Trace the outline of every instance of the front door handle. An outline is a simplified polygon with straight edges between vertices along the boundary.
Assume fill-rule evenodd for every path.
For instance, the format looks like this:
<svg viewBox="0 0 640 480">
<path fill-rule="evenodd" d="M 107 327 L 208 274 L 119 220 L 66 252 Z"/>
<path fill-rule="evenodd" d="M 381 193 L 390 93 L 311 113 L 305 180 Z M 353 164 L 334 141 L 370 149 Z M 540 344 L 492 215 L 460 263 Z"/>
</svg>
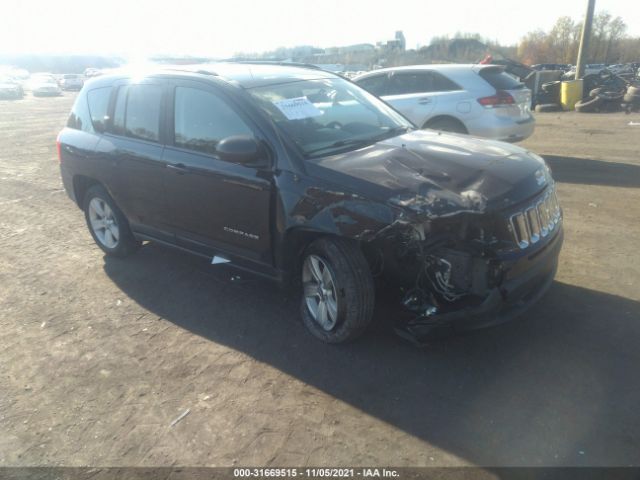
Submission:
<svg viewBox="0 0 640 480">
<path fill-rule="evenodd" d="M 166 168 L 174 171 L 179 174 L 184 174 L 188 172 L 189 171 L 188 167 L 181 163 L 177 163 L 179 164 L 168 164 L 167 163 Z"/>
</svg>

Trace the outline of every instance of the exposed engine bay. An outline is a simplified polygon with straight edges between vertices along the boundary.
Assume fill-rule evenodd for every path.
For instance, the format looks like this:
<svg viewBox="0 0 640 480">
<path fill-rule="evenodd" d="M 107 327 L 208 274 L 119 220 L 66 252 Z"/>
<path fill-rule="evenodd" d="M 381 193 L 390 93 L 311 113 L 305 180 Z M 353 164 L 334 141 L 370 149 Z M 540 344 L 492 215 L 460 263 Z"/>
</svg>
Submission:
<svg viewBox="0 0 640 480">
<path fill-rule="evenodd" d="M 396 321 L 396 332 L 418 343 L 422 341 L 417 331 L 428 332 L 452 321 L 463 318 L 468 314 L 495 312 L 498 306 L 507 300 L 507 290 L 502 288 L 510 269 L 530 270 L 533 281 L 527 286 L 532 293 L 551 276 L 544 262 L 538 262 L 537 255 L 513 255 L 513 233 L 502 216 L 495 218 L 489 215 L 464 213 L 455 217 L 428 221 L 424 223 L 397 222 L 380 232 L 367 248 L 374 275 L 382 279 L 389 288 L 394 289 L 399 301 L 411 317 Z M 539 271 L 529 266 L 539 263 L 544 267 Z M 515 306 L 524 300 L 518 297 Z M 549 234 L 557 232 L 551 227 Z"/>
<path fill-rule="evenodd" d="M 419 316 L 429 317 L 441 311 L 447 311 L 454 304 L 462 302 L 469 303 L 475 297 L 482 298 L 495 284 L 499 273 L 492 263 L 491 256 L 485 242 L 480 237 L 471 242 L 465 238 L 470 229 L 466 223 L 456 222 L 457 231 L 437 233 L 425 232 L 425 226 L 408 224 L 384 231 L 372 244 L 374 255 L 379 260 L 374 267 L 374 274 L 383 277 L 400 288 L 402 297 L 401 302 L 409 310 Z"/>
</svg>

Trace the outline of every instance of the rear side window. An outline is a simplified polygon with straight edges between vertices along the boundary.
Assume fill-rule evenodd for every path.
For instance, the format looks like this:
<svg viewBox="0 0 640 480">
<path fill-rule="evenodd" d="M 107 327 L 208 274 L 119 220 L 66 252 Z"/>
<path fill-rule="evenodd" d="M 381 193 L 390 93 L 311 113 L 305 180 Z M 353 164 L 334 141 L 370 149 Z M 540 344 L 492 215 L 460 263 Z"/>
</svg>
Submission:
<svg viewBox="0 0 640 480">
<path fill-rule="evenodd" d="M 428 92 L 432 92 L 434 84 L 432 75 L 428 72 L 409 72 L 405 73 L 396 73 L 391 77 L 388 95 L 397 95 Z"/>
<path fill-rule="evenodd" d="M 114 133 L 137 139 L 158 142 L 160 135 L 160 115 L 162 96 L 162 87 L 158 85 L 141 84 L 119 88 L 115 109 L 113 125 Z"/>
<path fill-rule="evenodd" d="M 389 94 L 396 95 L 418 93 L 426 93 L 454 91 L 462 89 L 457 84 L 438 72 L 432 71 L 423 71 L 419 72 L 411 72 L 395 73 L 391 78 Z"/>
<path fill-rule="evenodd" d="M 461 90 L 461 87 L 457 84 L 442 74 L 434 71 L 430 73 L 433 75 L 433 91 L 436 92 L 454 91 Z"/>
<path fill-rule="evenodd" d="M 108 121 L 108 113 L 109 101 L 111 93 L 111 87 L 104 87 L 91 90 L 87 93 L 87 101 L 91 119 L 94 129 L 98 132 L 104 132 L 107 119 Z"/>
<path fill-rule="evenodd" d="M 524 88 L 524 84 L 518 80 L 506 73 L 502 69 L 486 68 L 480 71 L 479 75 L 494 88 L 497 90 L 514 90 Z"/>
<path fill-rule="evenodd" d="M 253 133 L 250 128 L 228 104 L 212 93 L 200 89 L 181 87 L 177 87 L 175 91 L 175 146 L 209 154 L 215 154 L 217 143 L 227 137 L 237 135 L 252 135 Z"/>
<path fill-rule="evenodd" d="M 358 85 L 374 95 L 378 96 L 382 96 L 386 94 L 387 84 L 387 74 L 383 75 L 376 75 L 365 78 L 356 82 Z"/>
</svg>

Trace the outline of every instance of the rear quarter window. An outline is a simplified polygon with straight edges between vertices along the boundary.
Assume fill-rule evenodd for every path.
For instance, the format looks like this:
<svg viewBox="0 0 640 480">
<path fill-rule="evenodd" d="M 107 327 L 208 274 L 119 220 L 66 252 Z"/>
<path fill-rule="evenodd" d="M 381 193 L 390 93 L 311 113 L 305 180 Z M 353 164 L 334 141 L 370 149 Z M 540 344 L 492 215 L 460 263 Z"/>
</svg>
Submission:
<svg viewBox="0 0 640 480">
<path fill-rule="evenodd" d="M 104 87 L 91 90 L 87 93 L 87 101 L 92 124 L 96 132 L 104 132 L 108 118 L 108 110 L 110 97 L 112 88 L 110 87 Z"/>
<path fill-rule="evenodd" d="M 91 118 L 88 107 L 86 97 L 85 95 L 79 95 L 73 105 L 72 110 L 67 122 L 67 127 L 77 130 L 88 132 L 93 132 L 94 130 L 92 125 Z"/>
<path fill-rule="evenodd" d="M 493 87 L 497 90 L 512 90 L 521 89 L 526 86 L 518 80 L 506 73 L 502 69 L 486 68 L 480 71 L 479 75 Z"/>
</svg>

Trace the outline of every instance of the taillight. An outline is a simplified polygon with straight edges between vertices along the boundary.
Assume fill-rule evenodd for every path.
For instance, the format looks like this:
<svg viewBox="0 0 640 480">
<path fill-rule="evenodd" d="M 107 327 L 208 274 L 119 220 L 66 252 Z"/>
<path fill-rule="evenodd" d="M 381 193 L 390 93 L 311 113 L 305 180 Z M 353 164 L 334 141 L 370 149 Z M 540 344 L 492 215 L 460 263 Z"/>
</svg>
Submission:
<svg viewBox="0 0 640 480">
<path fill-rule="evenodd" d="M 512 95 L 505 91 L 498 90 L 495 95 L 479 98 L 476 100 L 485 107 L 491 108 L 511 105 L 515 104 L 515 100 Z"/>
<path fill-rule="evenodd" d="M 60 135 L 58 135 L 58 137 L 56 139 L 56 143 L 58 158 L 58 159 L 61 164 L 62 159 L 61 152 L 61 148 Z"/>
</svg>

